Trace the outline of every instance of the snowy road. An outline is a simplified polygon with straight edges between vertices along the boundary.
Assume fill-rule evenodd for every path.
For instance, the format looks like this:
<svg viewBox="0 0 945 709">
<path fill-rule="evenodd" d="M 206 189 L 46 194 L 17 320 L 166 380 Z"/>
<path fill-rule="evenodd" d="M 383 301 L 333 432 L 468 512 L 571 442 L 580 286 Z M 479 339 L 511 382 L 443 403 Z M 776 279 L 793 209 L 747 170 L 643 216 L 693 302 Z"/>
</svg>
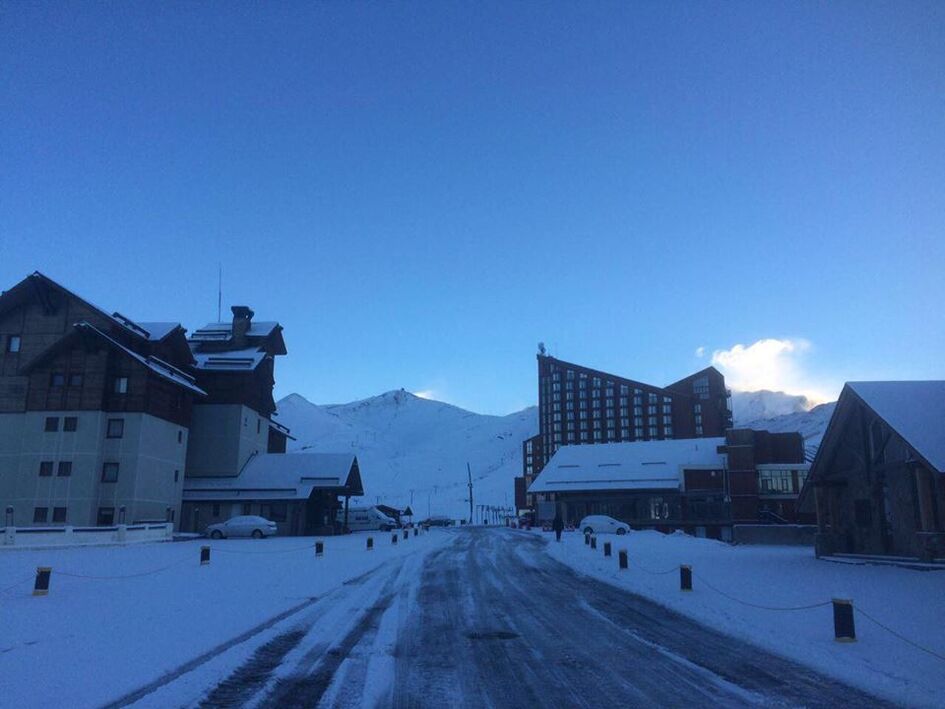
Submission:
<svg viewBox="0 0 945 709">
<path fill-rule="evenodd" d="M 882 706 L 880 701 L 793 663 L 715 632 L 642 599 L 578 574 L 545 555 L 540 537 L 501 529 L 463 529 L 446 532 L 452 540 L 428 552 L 392 560 L 320 599 L 316 599 L 224 680 L 202 693 L 201 706 L 328 707 L 394 706 L 398 707 L 672 706 Z M 184 699 L 171 682 L 159 691 L 139 697 L 144 705 L 164 706 Z M 188 681 L 185 672 L 176 682 Z"/>
</svg>

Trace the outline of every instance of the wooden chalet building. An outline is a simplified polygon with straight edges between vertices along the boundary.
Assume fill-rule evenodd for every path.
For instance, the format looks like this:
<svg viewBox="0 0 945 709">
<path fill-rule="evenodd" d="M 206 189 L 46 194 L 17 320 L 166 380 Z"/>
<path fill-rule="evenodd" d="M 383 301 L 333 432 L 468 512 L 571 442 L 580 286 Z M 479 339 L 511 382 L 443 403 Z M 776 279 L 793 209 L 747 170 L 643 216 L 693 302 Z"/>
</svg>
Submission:
<svg viewBox="0 0 945 709">
<path fill-rule="evenodd" d="M 910 557 L 924 560 L 945 559 L 945 381 L 849 382 L 844 387 L 812 466 L 801 500 L 802 508 L 815 510 L 818 527 L 815 550 L 819 556 L 840 553 Z"/>
<path fill-rule="evenodd" d="M 194 361 L 181 324 L 135 322 L 117 312 L 107 313 L 37 271 L 0 295 L 0 503 L 5 511 L 5 523 L 15 526 L 46 525 L 108 525 L 141 521 L 174 521 L 178 517 L 193 403 L 206 395 L 189 371 Z"/>
</svg>

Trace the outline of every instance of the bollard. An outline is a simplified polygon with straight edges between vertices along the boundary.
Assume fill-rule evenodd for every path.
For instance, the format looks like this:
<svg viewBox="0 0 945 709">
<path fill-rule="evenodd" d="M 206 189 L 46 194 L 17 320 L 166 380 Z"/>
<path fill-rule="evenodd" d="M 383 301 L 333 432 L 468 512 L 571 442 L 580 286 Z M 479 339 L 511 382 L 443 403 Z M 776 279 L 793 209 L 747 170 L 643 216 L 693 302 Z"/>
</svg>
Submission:
<svg viewBox="0 0 945 709">
<path fill-rule="evenodd" d="M 603 550 L 605 558 L 606 557 L 611 557 L 612 547 L 610 542 L 605 542 L 603 546 Z"/>
<path fill-rule="evenodd" d="M 408 529 L 404 529 L 403 532 L 403 538 L 404 540 L 408 540 L 409 536 L 409 531 Z"/>
<path fill-rule="evenodd" d="M 618 553 L 619 569 L 624 570 L 628 569 L 628 555 L 627 550 L 621 549 Z"/>
<path fill-rule="evenodd" d="M 394 546 L 398 543 L 398 535 L 396 532 L 392 534 L 391 541 Z"/>
<path fill-rule="evenodd" d="M 692 577 L 691 566 L 685 565 L 680 565 L 680 587 L 681 591 L 692 591 Z"/>
<path fill-rule="evenodd" d="M 853 603 L 851 599 L 840 599 L 832 598 L 835 636 L 835 641 L 840 642 L 856 642 Z"/>
<path fill-rule="evenodd" d="M 34 596 L 46 596 L 48 593 L 51 575 L 52 567 L 37 567 L 33 593 Z"/>
<path fill-rule="evenodd" d="M 419 530 L 418 528 L 414 528 L 414 537 L 420 536 L 419 535 Z"/>
<path fill-rule="evenodd" d="M 324 543 L 321 541 L 316 541 L 314 546 L 315 550 L 315 556 L 318 557 L 323 556 L 324 552 Z"/>
<path fill-rule="evenodd" d="M 585 545 L 589 545 L 590 543 L 590 537 L 591 535 L 587 533 L 585 533 L 584 537 L 584 541 Z"/>
<path fill-rule="evenodd" d="M 373 537 L 368 536 L 366 540 L 366 549 L 369 551 L 373 549 L 374 543 Z"/>
<path fill-rule="evenodd" d="M 590 546 L 591 550 L 596 550 L 597 548 L 597 540 L 596 536 L 591 536 L 590 541 Z"/>
<path fill-rule="evenodd" d="M 200 565 L 209 565 L 210 561 L 210 546 L 202 546 L 200 554 Z"/>
</svg>

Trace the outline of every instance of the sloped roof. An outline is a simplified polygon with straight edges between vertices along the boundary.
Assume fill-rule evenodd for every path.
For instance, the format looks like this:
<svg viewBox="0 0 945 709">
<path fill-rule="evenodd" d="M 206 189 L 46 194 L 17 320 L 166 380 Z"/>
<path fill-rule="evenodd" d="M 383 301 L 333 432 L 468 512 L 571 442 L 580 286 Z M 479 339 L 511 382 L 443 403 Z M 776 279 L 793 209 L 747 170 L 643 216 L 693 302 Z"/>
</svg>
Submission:
<svg viewBox="0 0 945 709">
<path fill-rule="evenodd" d="M 136 324 L 147 332 L 148 339 L 152 341 L 158 341 L 162 340 L 178 328 L 182 328 L 182 324 L 175 322 L 137 322 Z"/>
<path fill-rule="evenodd" d="M 241 473 L 234 477 L 186 477 L 184 483 L 183 500 L 277 499 L 307 499 L 315 489 L 332 490 L 349 495 L 356 496 L 364 494 L 356 455 L 345 453 L 274 453 L 255 455 L 246 465 Z"/>
<path fill-rule="evenodd" d="M 718 447 L 725 445 L 725 437 L 697 439 L 681 439 L 563 446 L 558 449 L 529 488 L 528 493 L 609 490 L 654 489 L 678 489 L 682 481 L 682 470 L 688 467 L 725 467 L 726 455 L 718 452 Z"/>
<path fill-rule="evenodd" d="M 868 406 L 892 428 L 921 456 L 939 472 L 945 472 L 945 381 L 877 381 L 873 382 L 850 382 L 846 385 Z"/>
<path fill-rule="evenodd" d="M 193 356 L 196 362 L 195 366 L 198 370 L 213 371 L 250 371 L 255 370 L 268 354 L 257 347 L 240 350 L 229 350 L 221 352 L 194 352 Z"/>
<path fill-rule="evenodd" d="M 194 331 L 190 338 L 193 341 L 226 341 L 232 337 L 232 321 L 223 323 L 209 323 Z M 259 337 L 264 338 L 273 334 L 280 326 L 278 322 L 256 321 L 250 321 L 250 329 L 246 333 L 248 337 Z"/>
</svg>

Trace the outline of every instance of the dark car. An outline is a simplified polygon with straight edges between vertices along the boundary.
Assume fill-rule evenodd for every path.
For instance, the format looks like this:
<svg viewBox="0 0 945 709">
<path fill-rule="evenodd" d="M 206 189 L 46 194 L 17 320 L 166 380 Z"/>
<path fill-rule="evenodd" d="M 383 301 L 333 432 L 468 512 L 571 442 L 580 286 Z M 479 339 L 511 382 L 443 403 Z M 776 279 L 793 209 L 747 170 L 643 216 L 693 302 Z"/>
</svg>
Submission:
<svg viewBox="0 0 945 709">
<path fill-rule="evenodd" d="M 422 522 L 423 525 L 428 526 L 445 526 L 443 527 L 453 526 L 454 522 L 451 518 L 443 516 L 433 516 Z"/>
</svg>

